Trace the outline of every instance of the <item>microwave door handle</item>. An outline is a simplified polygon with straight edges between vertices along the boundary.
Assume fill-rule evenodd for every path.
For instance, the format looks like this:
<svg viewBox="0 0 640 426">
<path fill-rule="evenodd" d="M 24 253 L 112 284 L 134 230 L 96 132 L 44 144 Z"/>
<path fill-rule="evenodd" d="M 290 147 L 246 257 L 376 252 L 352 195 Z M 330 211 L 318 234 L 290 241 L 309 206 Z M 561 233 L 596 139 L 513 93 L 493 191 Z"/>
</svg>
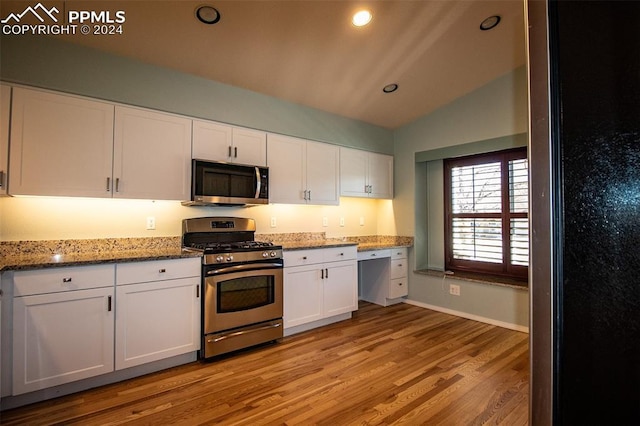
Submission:
<svg viewBox="0 0 640 426">
<path fill-rule="evenodd" d="M 256 188 L 256 192 L 254 198 L 258 199 L 260 195 L 261 188 L 261 184 L 260 173 L 259 167 L 256 166 L 255 168 L 256 178 L 256 183 L 257 181 Z"/>
</svg>

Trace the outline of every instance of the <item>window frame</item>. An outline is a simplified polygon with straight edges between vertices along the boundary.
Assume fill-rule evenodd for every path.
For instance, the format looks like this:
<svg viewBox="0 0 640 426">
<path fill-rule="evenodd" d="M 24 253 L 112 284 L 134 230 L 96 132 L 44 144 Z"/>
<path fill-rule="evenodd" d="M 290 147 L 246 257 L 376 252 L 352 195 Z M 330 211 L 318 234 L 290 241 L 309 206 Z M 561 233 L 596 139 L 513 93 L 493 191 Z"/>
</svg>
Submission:
<svg viewBox="0 0 640 426">
<path fill-rule="evenodd" d="M 528 219 L 530 212 L 511 212 L 510 204 L 509 161 L 527 158 L 527 147 L 523 147 L 500 151 L 459 157 L 443 159 L 444 180 L 445 252 L 445 269 L 452 271 L 494 275 L 507 277 L 525 281 L 528 277 L 528 266 L 516 265 L 511 265 L 511 219 L 523 218 Z M 452 202 L 452 183 L 451 172 L 453 168 L 491 163 L 501 162 L 501 213 L 453 213 Z M 497 218 L 501 219 L 502 245 L 502 263 L 495 263 L 461 259 L 454 259 L 453 254 L 453 218 Z"/>
</svg>

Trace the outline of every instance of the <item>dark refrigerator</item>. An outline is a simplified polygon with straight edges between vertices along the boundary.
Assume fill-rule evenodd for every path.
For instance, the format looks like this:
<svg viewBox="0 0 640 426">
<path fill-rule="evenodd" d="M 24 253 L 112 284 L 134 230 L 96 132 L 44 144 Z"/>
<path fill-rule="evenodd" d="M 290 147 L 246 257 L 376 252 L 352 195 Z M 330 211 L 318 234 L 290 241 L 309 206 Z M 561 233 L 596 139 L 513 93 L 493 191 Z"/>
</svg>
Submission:
<svg viewBox="0 0 640 426">
<path fill-rule="evenodd" d="M 529 26 L 531 131 L 530 135 L 532 252 L 531 257 L 531 379 L 530 409 L 532 425 L 640 425 L 640 1 L 546 1 L 528 0 L 527 7 Z"/>
</svg>

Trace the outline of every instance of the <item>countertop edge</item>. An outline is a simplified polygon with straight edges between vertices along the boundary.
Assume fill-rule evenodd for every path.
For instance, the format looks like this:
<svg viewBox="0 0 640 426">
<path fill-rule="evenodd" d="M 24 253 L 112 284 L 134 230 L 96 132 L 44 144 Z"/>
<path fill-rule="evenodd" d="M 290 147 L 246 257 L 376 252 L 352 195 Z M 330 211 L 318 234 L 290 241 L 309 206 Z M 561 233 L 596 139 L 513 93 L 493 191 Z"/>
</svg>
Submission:
<svg viewBox="0 0 640 426">
<path fill-rule="evenodd" d="M 0 272 L 32 270 L 39 269 L 65 267 L 72 267 L 114 263 L 128 263 L 142 261 L 165 260 L 202 257 L 201 253 L 185 251 L 180 253 L 168 253 L 140 254 L 142 253 L 130 254 L 120 253 L 109 255 L 102 255 L 92 259 L 74 259 L 73 254 L 69 260 L 63 257 L 59 260 L 51 259 L 48 260 L 40 258 L 25 258 L 21 263 L 18 259 L 6 261 L 4 259 L 0 261 Z"/>
</svg>

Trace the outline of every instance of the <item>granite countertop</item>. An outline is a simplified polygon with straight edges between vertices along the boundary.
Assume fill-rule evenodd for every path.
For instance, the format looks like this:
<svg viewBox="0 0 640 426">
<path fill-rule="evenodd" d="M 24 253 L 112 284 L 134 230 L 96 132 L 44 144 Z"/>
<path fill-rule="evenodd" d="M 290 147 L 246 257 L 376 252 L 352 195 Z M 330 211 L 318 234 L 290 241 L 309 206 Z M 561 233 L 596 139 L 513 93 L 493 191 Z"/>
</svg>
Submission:
<svg viewBox="0 0 640 426">
<path fill-rule="evenodd" d="M 4 242 L 0 243 L 0 272 L 10 270 L 23 270 L 55 267 L 74 266 L 121 262 L 128 262 L 196 257 L 200 257 L 201 253 L 192 251 L 182 250 L 180 237 L 162 237 L 158 238 L 133 238 L 111 239 L 77 240 L 34 241 Z"/>
<path fill-rule="evenodd" d="M 327 238 L 324 232 L 319 233 L 304 233 L 282 234 L 260 234 L 255 236 L 256 240 L 263 241 L 269 241 L 282 246 L 284 251 L 291 250 L 296 250 L 350 246 L 357 246 L 357 251 L 368 251 L 393 248 L 398 247 L 411 247 L 413 244 L 413 237 L 393 236 L 367 236 L 336 238 Z"/>
<path fill-rule="evenodd" d="M 201 257 L 200 252 L 181 249 L 181 237 L 156 237 L 154 238 L 118 238 L 75 240 L 19 241 L 0 242 L 0 271 L 36 269 L 53 267 L 76 266 L 107 263 L 144 261 L 196 257 Z M 335 238 L 327 238 L 324 232 L 318 233 L 260 234 L 255 235 L 256 241 L 270 241 L 283 246 L 283 250 L 301 250 L 305 249 L 356 246 L 358 251 L 366 251 L 400 247 L 409 247 L 413 245 L 413 237 L 385 236 L 370 236 Z"/>
</svg>

